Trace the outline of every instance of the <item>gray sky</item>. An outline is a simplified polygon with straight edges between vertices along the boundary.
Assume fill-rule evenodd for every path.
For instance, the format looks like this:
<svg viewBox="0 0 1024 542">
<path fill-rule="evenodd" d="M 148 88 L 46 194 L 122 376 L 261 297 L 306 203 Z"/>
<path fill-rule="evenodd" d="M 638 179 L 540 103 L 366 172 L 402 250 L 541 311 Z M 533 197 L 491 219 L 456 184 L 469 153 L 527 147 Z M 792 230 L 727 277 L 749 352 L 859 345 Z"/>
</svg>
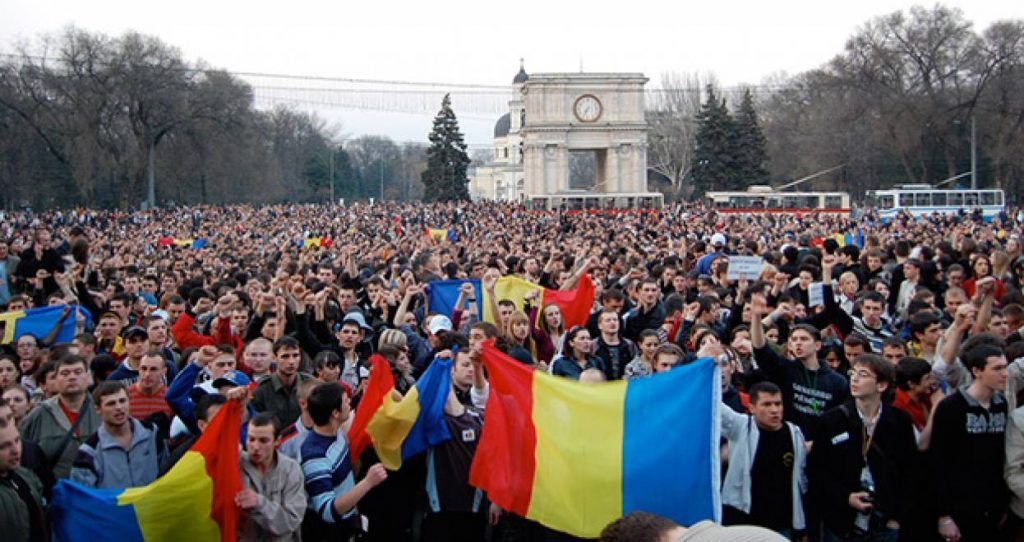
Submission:
<svg viewBox="0 0 1024 542">
<path fill-rule="evenodd" d="M 167 4 L 117 0 L 3 0 L 0 4 L 0 52 L 11 52 L 14 42 L 56 32 L 68 25 L 115 35 L 130 29 L 157 36 L 182 50 L 187 58 L 232 71 L 328 77 L 498 85 L 509 85 L 523 56 L 528 72 L 580 71 L 618 71 L 644 72 L 655 84 L 662 73 L 673 71 L 713 72 L 722 84 L 758 83 L 780 73 L 795 74 L 821 65 L 842 50 L 845 40 L 866 20 L 920 3 L 896 0 L 823 1 L 819 0 L 655 2 L 651 0 L 570 2 L 523 0 L 517 2 L 343 1 L 240 2 L 236 0 L 181 0 Z M 320 115 L 340 124 L 343 133 L 354 136 L 369 133 L 385 134 L 399 141 L 425 141 L 432 120 L 429 115 L 318 108 Z M 1024 5 L 1018 0 L 954 0 L 943 4 L 960 8 L 978 31 L 999 19 L 1024 18 Z M 490 144 L 493 119 L 464 118 L 460 120 L 470 144 Z"/>
</svg>

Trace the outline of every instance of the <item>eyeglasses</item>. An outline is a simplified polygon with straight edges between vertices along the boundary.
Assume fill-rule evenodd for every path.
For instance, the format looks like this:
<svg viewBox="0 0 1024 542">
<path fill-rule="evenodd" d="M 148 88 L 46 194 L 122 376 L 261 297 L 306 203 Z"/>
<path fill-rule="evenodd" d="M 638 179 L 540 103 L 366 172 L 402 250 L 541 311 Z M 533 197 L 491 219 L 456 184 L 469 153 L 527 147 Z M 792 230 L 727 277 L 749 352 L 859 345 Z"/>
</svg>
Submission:
<svg viewBox="0 0 1024 542">
<path fill-rule="evenodd" d="M 877 375 L 875 375 L 869 371 L 863 370 L 851 370 L 847 373 L 851 380 L 854 379 L 860 380 L 869 379 L 875 379 Z"/>
</svg>

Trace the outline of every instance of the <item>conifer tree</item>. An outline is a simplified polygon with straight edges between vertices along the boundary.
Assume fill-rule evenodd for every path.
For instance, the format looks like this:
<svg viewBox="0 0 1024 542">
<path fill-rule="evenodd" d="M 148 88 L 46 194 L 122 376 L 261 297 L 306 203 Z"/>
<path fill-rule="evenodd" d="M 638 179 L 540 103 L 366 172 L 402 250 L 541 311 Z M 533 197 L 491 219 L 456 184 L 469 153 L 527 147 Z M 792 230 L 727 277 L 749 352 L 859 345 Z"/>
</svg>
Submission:
<svg viewBox="0 0 1024 542">
<path fill-rule="evenodd" d="M 430 202 L 439 201 L 468 200 L 469 196 L 467 171 L 470 159 L 466 151 L 467 146 L 459 129 L 457 118 L 451 106 L 450 95 L 446 94 L 442 102 L 442 107 L 434 119 L 433 128 L 429 136 L 431 144 L 427 151 L 427 168 L 420 177 L 425 189 L 424 200 Z"/>
<path fill-rule="evenodd" d="M 696 136 L 693 164 L 693 176 L 694 196 L 698 197 L 711 190 L 730 190 L 735 185 L 734 124 L 723 97 L 719 98 L 712 85 L 708 85 L 706 89 L 707 97 L 696 117 L 698 128 Z"/>
<path fill-rule="evenodd" d="M 736 171 L 739 188 L 743 189 L 753 184 L 767 184 L 768 178 L 768 173 L 765 165 L 768 159 L 766 148 L 766 139 L 760 127 L 751 92 L 748 88 L 744 94 L 735 121 L 736 140 L 735 151 Z"/>
</svg>

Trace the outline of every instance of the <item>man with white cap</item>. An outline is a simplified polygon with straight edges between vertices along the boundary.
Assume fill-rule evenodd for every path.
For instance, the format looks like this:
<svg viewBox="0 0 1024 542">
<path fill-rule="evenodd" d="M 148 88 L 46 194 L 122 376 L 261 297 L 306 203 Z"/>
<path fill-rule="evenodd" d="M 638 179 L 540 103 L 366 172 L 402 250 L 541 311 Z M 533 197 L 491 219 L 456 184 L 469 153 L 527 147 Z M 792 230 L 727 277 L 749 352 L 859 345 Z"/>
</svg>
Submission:
<svg viewBox="0 0 1024 542">
<path fill-rule="evenodd" d="M 727 242 L 725 235 L 721 233 L 716 233 L 711 236 L 710 243 L 710 251 L 699 259 L 695 267 L 699 274 L 708 275 L 713 275 L 712 263 L 725 253 L 725 249 Z"/>
</svg>

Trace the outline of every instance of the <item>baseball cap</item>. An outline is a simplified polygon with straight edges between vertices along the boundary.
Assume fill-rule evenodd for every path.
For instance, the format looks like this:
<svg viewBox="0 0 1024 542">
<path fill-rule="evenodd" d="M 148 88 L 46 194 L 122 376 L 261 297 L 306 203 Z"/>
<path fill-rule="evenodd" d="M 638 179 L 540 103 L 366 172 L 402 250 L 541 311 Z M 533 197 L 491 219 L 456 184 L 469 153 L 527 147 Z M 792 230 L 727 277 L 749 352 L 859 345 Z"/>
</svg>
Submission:
<svg viewBox="0 0 1024 542">
<path fill-rule="evenodd" d="M 126 341 L 131 339 L 134 337 L 138 337 L 147 338 L 148 334 L 146 330 L 141 327 L 137 326 L 131 326 L 124 334 L 124 338 Z"/>
<path fill-rule="evenodd" d="M 233 370 L 217 378 L 213 383 L 213 387 L 218 389 L 223 386 L 248 386 L 251 380 L 243 373 L 237 370 Z"/>
<path fill-rule="evenodd" d="M 711 238 L 711 244 L 715 246 L 724 246 L 726 243 L 726 238 L 723 234 L 719 233 L 715 233 Z"/>
<path fill-rule="evenodd" d="M 428 331 L 432 334 L 436 334 L 441 331 L 452 331 L 452 323 L 450 319 L 443 315 L 435 315 L 430 321 L 428 325 Z"/>
<path fill-rule="evenodd" d="M 366 331 L 373 331 L 373 328 L 368 325 L 362 313 L 358 311 L 353 311 L 346 314 L 342 320 L 342 324 L 347 322 L 351 322 L 355 323 L 362 329 Z"/>
</svg>

